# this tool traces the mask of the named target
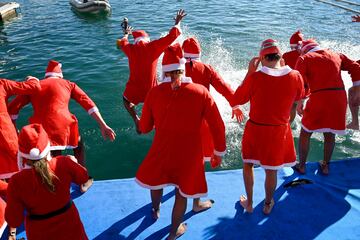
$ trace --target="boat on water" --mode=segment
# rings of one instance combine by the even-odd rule
[[[18,3],[14,2],[1,2],[0,5],[0,21],[4,21],[17,16],[18,12],[20,8],[20,6]]]
[[[70,0],[69,2],[72,7],[77,11],[83,13],[101,13],[99,12],[109,13],[111,10],[111,6],[108,0]]]

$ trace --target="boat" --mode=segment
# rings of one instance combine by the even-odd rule
[[[19,12],[20,6],[18,3],[14,2],[7,2],[3,3],[0,3],[0,21],[4,21],[17,16],[18,12]]]
[[[70,0],[69,2],[72,7],[77,11],[83,13],[101,13],[99,12],[109,13],[111,10],[111,6],[108,0],[90,0],[86,1],[82,0]]]

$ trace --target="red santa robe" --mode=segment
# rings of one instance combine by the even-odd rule
[[[136,180],[141,186],[155,190],[171,185],[179,188],[181,196],[196,198],[207,194],[207,186],[206,182],[202,148],[201,126],[204,119],[209,123],[209,127],[214,141],[215,149],[215,154],[220,155],[225,154],[226,146],[224,125],[216,105],[210,94],[206,88],[200,85],[192,83],[182,83],[179,89],[175,90],[171,89],[171,83],[167,82],[161,84],[150,91],[145,101],[140,122],[140,128],[143,133],[149,132],[155,127],[155,134],[153,143],[146,157],[138,169],[136,176]]]
[[[38,91],[40,88],[39,80],[35,78],[32,78],[27,81],[23,82],[17,82],[0,78],[0,179],[4,179],[9,178],[18,171],[17,160],[18,142],[17,133],[15,127],[10,118],[7,107],[7,98],[13,95],[28,94]]]
[[[360,65],[351,60],[344,55],[317,47],[312,49],[304,55],[300,56],[295,69],[300,72],[304,80],[307,94],[309,97],[304,110],[302,121],[302,126],[305,131],[310,132],[330,132],[336,134],[345,134],[346,122],[347,99],[341,74],[341,70],[345,70],[350,73],[354,85],[360,85]]]
[[[274,69],[262,67],[260,71],[254,73],[244,80],[244,82],[239,86],[234,95],[232,105],[241,105],[250,101],[250,108],[249,119],[246,124],[242,141],[242,157],[244,163],[252,163],[261,165],[264,169],[276,170],[286,166],[291,166],[295,165],[296,157],[293,138],[289,122],[291,109],[294,102],[299,100],[303,97],[304,91],[302,77],[298,72],[293,70],[289,66],[285,66],[279,69]]]
[[[283,54],[282,58],[284,59],[286,66],[287,64],[290,68],[295,69],[295,67],[297,60],[300,55],[300,54],[297,50],[294,50],[287,52]]]
[[[231,99],[234,93],[234,92],[231,88],[221,77],[215,70],[212,66],[203,63],[197,60],[186,61],[185,70],[186,76],[191,78],[194,83],[200,84],[210,90],[210,85],[215,88],[215,90],[225,97],[230,104]],[[202,134],[203,152],[204,160],[210,160],[211,157],[214,151],[214,146],[210,130],[209,129],[208,124],[205,120],[201,127]]]
[[[174,26],[167,35],[159,39],[150,42],[140,41],[135,44],[130,44],[127,38],[123,38],[117,41],[118,48],[121,48],[128,58],[129,64],[130,74],[123,96],[130,102],[136,105],[142,102],[144,102],[146,95],[151,88],[157,85],[156,74],[156,69],[159,56],[161,55],[168,46],[172,44],[181,33],[179,26]]]
[[[94,102],[89,98],[85,92],[74,83],[64,79],[55,77],[51,77],[40,80],[41,87],[41,91],[33,94],[20,96],[16,97],[9,105],[9,112],[14,120],[16,119],[21,108],[31,102],[34,110],[34,114],[29,120],[30,123],[41,123],[48,135],[50,140],[50,150],[57,150],[72,149],[77,147],[79,138],[78,121],[76,117],[69,110],[68,106],[71,98],[78,102],[90,115],[98,110]]]
[[[7,225],[6,221],[5,220],[5,211],[6,203],[4,200],[6,196],[6,193],[8,184],[5,182],[1,180],[0,181],[0,239]]]
[[[71,182],[78,184],[84,184],[88,179],[87,170],[75,162],[68,156],[58,156],[50,160],[49,165],[52,170],[57,177],[54,181],[55,183],[55,192],[50,192],[42,182],[40,177],[37,174],[34,169],[24,169],[12,177],[9,183],[7,193],[7,204],[5,212],[5,218],[9,226],[14,227],[19,227],[22,223],[24,219],[24,209],[27,213],[25,219],[25,229],[28,240],[46,240],[50,239],[55,240],[88,240],[77,209],[74,202],[66,211],[54,216],[44,219],[31,219],[29,215],[43,215],[51,213],[62,208],[68,204],[70,200],[70,186]]]

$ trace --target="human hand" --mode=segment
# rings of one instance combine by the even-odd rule
[[[210,164],[212,168],[216,168],[220,166],[222,161],[222,157],[214,154],[211,158],[210,160]]]
[[[187,14],[186,15],[185,10],[181,9],[180,8],[177,12],[176,16],[174,17],[175,23],[175,25],[179,24],[182,20]]]
[[[238,107],[234,109],[232,109],[232,117],[233,119],[235,115],[236,116],[236,120],[240,123],[244,120],[244,116],[243,113],[239,107]]]
[[[299,116],[303,116],[304,109],[303,105],[303,101],[301,99],[298,103],[296,110]]]
[[[360,22],[360,15],[354,15],[356,16],[352,16],[352,22]]]
[[[109,139],[110,141],[114,141],[116,136],[115,132],[109,127],[109,126],[105,125],[101,127],[101,132],[104,139],[104,140]]]
[[[255,57],[251,59],[248,66],[248,71],[247,75],[249,75],[255,72],[256,72],[256,71],[258,67],[260,62],[260,58],[259,57]]]
[[[127,35],[132,34],[133,27],[129,26],[127,26],[124,30],[124,35]]]

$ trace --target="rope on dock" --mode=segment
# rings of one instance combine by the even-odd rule
[[[338,7],[351,12],[358,14],[360,14],[360,11],[355,10],[341,5],[326,1],[322,0],[315,0],[319,2],[320,2],[334,6]]]
[[[344,0],[334,0],[336,1],[343,2],[351,5],[360,6],[360,4],[358,3],[348,1]]]

